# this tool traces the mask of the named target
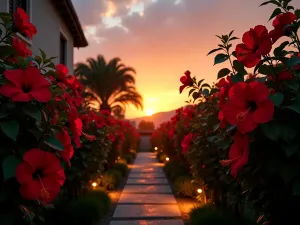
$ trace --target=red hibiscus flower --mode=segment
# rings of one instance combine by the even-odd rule
[[[71,139],[67,131],[68,130],[63,130],[63,131],[58,133],[57,135],[57,139],[63,144],[64,150],[65,151],[60,151],[58,152],[65,162],[67,162],[70,167],[70,162],[69,160],[73,157],[74,151],[73,147],[71,143]]]
[[[32,52],[28,49],[27,48],[25,42],[22,41],[16,38],[12,38],[12,46],[16,51],[18,55],[18,56],[27,58],[27,57],[32,55]]]
[[[231,77],[232,76],[227,76],[225,80],[225,78],[220,79],[220,80],[217,85],[220,89],[218,95],[220,101],[220,105],[224,104],[225,100],[228,95],[228,92],[233,83]]]
[[[180,86],[179,90],[180,94],[181,94],[185,87],[190,86],[194,85],[193,84],[193,80],[192,80],[190,71],[187,71],[183,74],[186,74],[180,78],[180,80],[183,85]]]
[[[14,14],[14,26],[17,30],[18,32],[26,34],[31,40],[33,38],[31,37],[37,33],[37,29],[36,28],[33,24],[29,22],[29,18],[25,11],[21,8],[17,8],[16,12]]]
[[[111,133],[108,134],[108,139],[112,142],[116,141],[115,140],[115,135]]]
[[[20,189],[20,193],[24,199],[31,200],[38,200],[45,204],[49,203],[55,199],[59,191],[65,180],[64,170],[60,164],[60,160],[53,154],[49,152],[44,151],[40,149],[32,149],[24,154],[23,159],[25,161],[18,165],[16,169],[16,179],[21,185]]]
[[[225,128],[227,125],[227,123],[224,117],[224,114],[222,110],[220,110],[218,114],[218,118],[220,121],[220,126],[219,124],[220,128]]]
[[[278,76],[278,81],[281,81],[279,82],[287,80],[291,80],[295,79],[295,78],[291,72],[287,70],[280,72]]]
[[[270,35],[272,39],[273,43],[274,43],[280,38],[284,36],[288,36],[290,35],[292,30],[289,28],[285,29],[285,26],[291,24],[297,19],[296,15],[290,12],[286,12],[281,14],[276,17],[272,24],[274,28],[271,32],[270,30]]]
[[[270,121],[273,115],[274,110],[274,106],[273,102],[269,98],[269,91],[267,87],[262,83],[255,81],[248,84],[243,82],[236,83],[230,88],[229,93],[229,101],[225,103],[222,109],[226,121],[232,125],[236,125],[241,133],[250,132],[256,129],[258,125]]]
[[[238,172],[242,167],[246,165],[248,161],[249,151],[249,139],[247,135],[243,135],[237,132],[234,137],[234,142],[231,146],[229,152],[229,159],[227,160],[222,160],[220,161],[221,165],[226,166],[230,166],[231,173],[233,177],[236,177]]]
[[[79,148],[81,146],[80,137],[82,134],[82,126],[83,126],[82,122],[80,118],[77,118],[77,119],[73,121],[69,121],[70,127],[70,129],[73,135],[73,139],[77,148]]]
[[[236,53],[238,61],[242,62],[246,67],[250,68],[256,66],[260,61],[262,56],[266,55],[271,51],[272,47],[272,42],[269,36],[268,31],[265,26],[261,25],[258,25],[244,34],[242,38],[243,43],[236,46]]]
[[[193,135],[194,134],[190,133],[186,135],[183,139],[181,143],[181,144],[182,151],[185,155],[189,149],[192,142],[193,136]]]
[[[29,67],[25,70],[21,69],[11,70],[5,70],[4,75],[8,81],[0,89],[0,94],[10,98],[14,101],[18,101],[27,102],[33,100],[37,100],[43,102],[47,102],[51,100],[52,96],[50,89],[50,84],[40,72],[37,68],[33,67]]]

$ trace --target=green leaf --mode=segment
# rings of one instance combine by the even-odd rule
[[[19,131],[19,124],[14,120],[10,120],[8,121],[4,121],[0,122],[0,125],[1,129],[5,135],[12,139],[12,140],[16,141],[17,136]]]
[[[292,164],[288,164],[284,166],[280,169],[280,175],[283,179],[285,183],[286,184],[292,180],[297,174],[299,170],[299,169],[298,165]]]
[[[62,150],[64,150],[64,146],[63,145],[57,138],[51,137],[47,137],[45,138],[44,139],[44,143],[45,143],[50,147],[56,150],[64,151]]]
[[[46,53],[41,49],[39,49],[42,57],[43,61],[44,62],[46,58]]]
[[[276,8],[273,12],[269,19],[270,20],[277,16],[278,15],[282,13],[281,9],[280,8]]]
[[[300,9],[296,9],[295,12],[295,16],[296,14],[297,19],[300,19]]]
[[[191,89],[189,92],[188,96],[189,96],[197,89]]]
[[[222,50],[224,48],[216,48],[218,49],[214,49],[210,51],[207,55],[207,56],[215,52]]]
[[[241,38],[233,37],[228,40],[231,41],[236,40]]]
[[[36,106],[31,104],[27,104],[23,106],[22,109],[24,112],[25,113],[33,118],[38,121],[41,121],[41,113],[40,109]]]
[[[273,94],[275,95],[270,95],[270,97],[269,97],[272,101],[274,104],[275,105],[278,107],[280,107],[280,106],[282,103],[284,99],[284,95],[283,94],[278,92],[279,93]]]
[[[258,70],[258,71],[260,74],[269,75],[273,75],[274,73],[272,66],[263,64],[264,65],[261,65]]]
[[[236,74],[236,75],[231,76],[231,79],[233,83],[244,82],[244,76],[240,74]]]
[[[291,90],[298,91],[299,87],[299,84],[297,82],[293,81],[285,81],[285,85],[291,89]]]
[[[200,79],[197,85],[198,85],[199,88],[201,84],[204,80],[205,79],[201,79],[201,81]]]
[[[204,89],[202,92],[202,93],[204,96],[208,96],[209,94],[209,90],[208,89]]]
[[[263,3],[259,5],[262,6],[269,4],[274,2],[272,1],[268,1],[267,2],[263,2]]]
[[[219,64],[223,62],[224,62],[229,59],[229,56],[225,54],[221,53],[222,54],[218,54],[215,58],[214,61],[214,65]]]
[[[260,125],[260,127],[263,132],[265,136],[274,141],[277,141],[280,135],[280,125],[279,125],[275,122],[274,121],[270,121],[270,122],[263,124]]]
[[[40,65],[42,62],[42,58],[39,56],[35,56],[34,58],[38,65]]]
[[[2,165],[4,179],[6,180],[15,176],[15,172],[16,168],[21,162],[20,158],[19,160],[15,155],[9,155],[3,160]]]
[[[294,56],[292,56],[288,61],[287,59],[286,66],[287,66],[291,68],[293,68],[299,64],[300,64],[300,57]]]
[[[11,22],[12,18],[12,15],[10,13],[0,12],[0,17],[4,24],[7,26],[7,24]]]
[[[212,88],[211,87],[209,84],[206,83],[202,85],[201,88],[206,87]]]
[[[282,54],[282,52],[284,49],[289,43],[289,41],[286,41],[282,43],[279,47],[275,48],[273,52],[275,56],[281,56]]]
[[[300,193],[300,181],[296,181],[293,186],[293,195],[298,195],[299,197]]]
[[[299,143],[297,142],[295,142],[291,144],[282,144],[282,146],[287,157],[289,158],[293,156],[298,150],[299,148]]]
[[[243,63],[239,62],[238,60],[234,60],[233,63],[233,67],[238,73],[242,75],[246,75],[247,73],[247,71],[246,71],[244,66]]]
[[[283,108],[287,108],[291,110],[292,110],[297,113],[300,114],[300,99],[295,100],[291,105],[290,105]]]
[[[233,35],[234,30],[232,30],[229,34],[228,36],[231,37],[232,33]]]
[[[5,118],[10,114],[6,111],[6,109],[2,107],[1,107],[0,110],[0,119]]]
[[[294,7],[292,6],[287,6],[287,10],[290,11],[290,10],[294,10]]]
[[[218,73],[218,79],[228,75],[231,71],[227,68],[225,68],[221,69]]]

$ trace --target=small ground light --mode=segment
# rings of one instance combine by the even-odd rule
[[[169,161],[169,157],[168,158],[167,156],[166,161]]]
[[[197,188],[197,191],[200,195],[203,191],[203,190],[199,188],[198,190]]]
[[[153,149],[158,150],[158,148],[156,147]]]
[[[95,183],[94,181],[92,184],[93,187],[96,187],[97,185],[96,181]]]

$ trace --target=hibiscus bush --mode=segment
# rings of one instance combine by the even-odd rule
[[[69,74],[67,68],[61,64],[57,65],[53,64],[54,57],[49,57],[40,49],[40,56],[32,56],[32,52],[18,36],[23,35],[30,39],[37,31],[34,25],[28,21],[28,15],[19,7],[13,16],[7,13],[0,13],[0,129],[0,160],[1,164],[0,171],[0,224],[42,224],[47,222],[43,216],[46,210],[53,207],[52,203],[55,199],[68,200],[73,200],[81,196],[90,188],[91,182],[99,178],[104,170],[105,161],[110,153],[114,151],[114,146],[120,146],[125,145],[133,148],[138,141],[138,136],[131,126],[113,118],[109,112],[96,112],[86,106],[82,92],[83,86],[74,76]],[[122,126],[127,136],[134,136],[135,138],[127,140],[119,130]],[[113,155],[116,159],[118,154]]]
[[[264,25],[257,25],[244,33],[241,40],[233,35],[233,31],[226,35],[217,36],[221,42],[216,49],[211,50],[208,55],[215,54],[214,64],[226,63],[229,67],[225,67],[218,72],[217,81],[214,85],[205,84],[191,75],[190,71],[186,71],[181,80],[180,94],[184,89],[189,89],[190,103],[194,103],[195,112],[190,119],[184,119],[188,129],[181,128],[167,139],[162,132],[165,128],[172,132],[169,125],[163,125],[152,135],[153,144],[158,146],[171,146],[181,140],[181,148],[187,162],[190,166],[195,180],[201,184],[207,197],[212,200],[215,206],[224,210],[231,210],[239,219],[246,214],[253,215],[259,224],[292,224],[298,217],[300,202],[299,192],[300,184],[300,144],[299,140],[300,100],[299,80],[300,72],[300,43],[298,33],[300,22],[300,10],[293,7],[290,0],[275,0],[263,2],[261,6],[273,4],[275,8],[270,18],[273,28],[270,32]],[[180,127],[182,122],[176,121],[174,127]],[[239,41],[234,49],[233,43]],[[162,151],[168,151],[163,147]]]

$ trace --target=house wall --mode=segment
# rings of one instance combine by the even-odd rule
[[[38,33],[33,37],[32,44],[32,51],[34,55],[39,54],[39,47],[49,56],[58,56],[54,61],[55,65],[59,63],[60,45],[60,31],[64,35],[67,40],[67,48],[66,52],[67,58],[66,65],[68,68],[71,75],[73,72],[73,40],[71,35],[63,21],[61,20],[59,15],[54,8],[49,0],[32,0],[31,13],[32,17],[31,19],[32,23],[36,26]]]
[[[30,6],[29,11],[30,21],[36,26],[37,30],[37,34],[33,37],[32,41],[27,40],[20,35],[17,35],[26,42],[29,48],[31,48],[33,55],[40,55],[39,49],[42,49],[46,53],[48,57],[58,57],[53,60],[55,64],[59,64],[60,46],[60,32],[64,35],[67,40],[66,55],[66,65],[68,68],[70,74],[73,74],[73,64],[74,58],[73,53],[74,45],[72,36],[66,26],[53,6],[50,0],[30,0]],[[0,0],[0,12],[8,12],[8,0]]]
[[[151,135],[141,134],[140,137],[140,151],[148,151],[151,149],[151,145],[150,138],[151,140]]]

